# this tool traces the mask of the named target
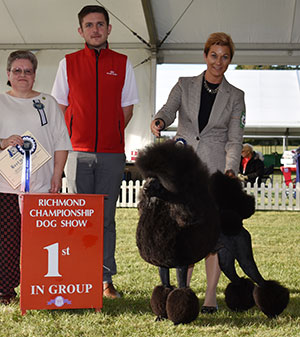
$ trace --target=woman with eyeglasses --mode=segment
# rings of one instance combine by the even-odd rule
[[[181,77],[173,88],[165,105],[159,110],[150,126],[153,134],[158,137],[160,132],[172,124],[178,114],[178,125],[176,138],[192,146],[200,158],[207,166],[211,174],[218,170],[234,177],[238,173],[245,120],[245,113],[244,92],[227,82],[224,74],[230,63],[234,54],[234,43],[228,34],[220,32],[210,34],[204,48],[204,58],[208,68],[202,74],[192,77]],[[215,313],[218,309],[216,295],[216,290],[220,274],[220,270],[216,250],[206,257],[205,261],[207,281],[205,300],[201,309],[201,313]],[[189,284],[194,266],[190,266],[187,279],[187,287]]]
[[[54,98],[50,95],[33,90],[38,60],[31,51],[20,50],[10,53],[7,62],[7,69],[8,83],[11,87],[9,91],[0,95],[0,154],[7,150],[12,156],[19,152],[24,153],[33,149],[39,142],[50,155],[51,159],[42,165],[38,170],[31,174],[27,182],[31,193],[56,193],[60,191],[63,170],[68,153],[72,148],[62,112]],[[19,285],[20,277],[20,229],[21,221],[18,196],[23,192],[22,184],[15,188],[0,174],[0,303],[9,304],[16,296],[15,288]],[[32,135],[28,138],[21,137],[28,131]]]

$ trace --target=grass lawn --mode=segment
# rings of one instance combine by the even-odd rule
[[[223,292],[229,281],[221,274],[218,290],[219,312],[213,315],[204,315],[200,314],[197,320],[187,325],[174,326],[171,321],[154,322],[155,317],[150,308],[149,302],[153,287],[159,284],[159,279],[157,268],[145,262],[140,258],[135,242],[135,234],[138,218],[137,209],[117,209],[117,251],[118,273],[114,278],[115,285],[123,294],[122,299],[112,300],[104,299],[102,312],[97,313],[93,310],[56,310],[28,311],[26,315],[21,316],[18,302],[5,306],[0,306],[0,336],[27,336],[33,337],[56,336],[92,336],[139,336],[204,336],[221,337],[228,336],[291,337],[300,336],[300,286],[299,282],[300,270],[300,213],[294,212],[258,212],[245,222],[245,227],[251,232],[254,251],[254,256],[260,271],[265,278],[277,280],[290,289],[290,303],[286,310],[276,319],[269,319],[255,307],[244,313],[235,313],[228,310],[225,304]],[[195,267],[191,286],[200,300],[200,306],[203,302],[205,289],[205,277],[204,264],[201,260]],[[175,271],[171,272],[172,283],[176,285]]]

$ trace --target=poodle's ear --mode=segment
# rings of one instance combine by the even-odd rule
[[[236,212],[243,219],[250,217],[255,211],[255,201],[254,197],[249,195],[244,191],[241,183],[237,178],[233,178],[228,176],[224,174],[218,171],[212,175],[210,181],[210,186],[212,194],[217,204],[221,210],[232,210]]]
[[[142,175],[144,179],[151,178],[157,178],[164,188],[174,193],[178,192],[177,191],[176,186],[176,177],[174,177],[174,168],[170,171],[170,161],[172,158],[172,150],[174,151],[171,143],[167,141],[163,143],[152,144],[140,151],[136,160],[135,165],[139,171]]]

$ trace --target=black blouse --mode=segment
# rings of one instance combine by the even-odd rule
[[[201,133],[203,129],[204,129],[208,122],[213,105],[216,97],[217,93],[213,94],[209,93],[204,86],[204,75],[203,77],[202,87],[201,96],[201,101],[198,118],[199,129],[199,133]],[[221,84],[214,84],[207,81],[206,82],[210,89],[215,89]]]

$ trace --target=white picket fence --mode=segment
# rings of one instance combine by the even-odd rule
[[[244,190],[249,194],[255,196],[256,206],[256,210],[281,210],[296,211],[300,210],[300,183],[297,183],[294,188],[292,184],[288,187],[284,184],[280,185],[277,183],[273,186],[270,184],[267,185],[263,184],[259,187],[255,184],[252,188],[249,182]],[[128,208],[137,207],[138,202],[138,198],[139,192],[142,187],[142,183],[138,180],[134,182],[132,180],[127,183],[124,179],[122,182],[119,198],[117,202],[117,207],[124,208]]]
[[[142,187],[143,181],[141,184],[140,180],[136,180],[134,183],[131,179],[127,184],[127,180],[123,180],[121,185],[120,194],[117,203],[117,207],[137,207],[138,201],[138,197],[140,190]]]

